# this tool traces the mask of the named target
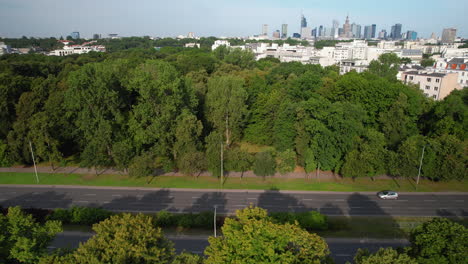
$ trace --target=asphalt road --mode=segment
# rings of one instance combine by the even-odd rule
[[[271,211],[303,211],[316,210],[324,214],[336,216],[344,215],[359,216],[459,216],[468,217],[468,193],[400,193],[399,200],[380,200],[375,193],[292,192],[275,191],[201,190],[175,189],[157,189],[77,187],[17,186],[0,185],[0,206],[6,207],[18,205],[27,208],[67,208],[74,206],[100,207],[115,211],[152,212],[163,210],[176,213],[210,211],[217,205],[217,212],[223,214],[230,214],[251,204],[256,205]]]
[[[331,253],[337,264],[346,263],[346,261],[352,261],[354,256],[359,248],[367,248],[372,252],[376,252],[381,247],[403,247],[408,245],[408,241],[404,240],[395,240],[385,239],[381,240],[373,239],[369,240],[359,239],[339,239],[331,238],[326,240],[329,246]],[[173,241],[177,252],[179,253],[184,250],[190,252],[202,255],[204,250],[208,245],[207,237],[195,236],[168,236],[169,239]],[[75,232],[68,231],[63,233],[58,234],[52,243],[50,249],[61,248],[74,248],[78,247],[79,243],[87,241],[92,235],[91,233]]]

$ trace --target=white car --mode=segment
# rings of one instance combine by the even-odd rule
[[[377,194],[380,197],[378,198],[385,199],[397,199],[398,197],[398,193],[394,191],[382,191]]]

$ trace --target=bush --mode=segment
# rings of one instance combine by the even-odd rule
[[[75,224],[79,224],[90,225],[101,222],[102,221],[110,217],[113,213],[104,209],[100,208],[77,207],[72,207],[70,210],[70,223]]]
[[[293,224],[296,219],[296,217],[294,213],[286,212],[272,212],[268,215],[274,220],[274,222],[282,224],[288,223]]]
[[[154,221],[155,225],[161,227],[168,227],[174,225],[174,216],[170,213],[165,210],[162,210],[155,214]]]
[[[48,220],[57,220],[62,222],[63,223],[70,223],[71,221],[71,212],[69,211],[70,210],[58,208],[60,209],[56,209],[48,216]]]
[[[206,212],[202,212],[194,216],[194,220],[193,227],[202,228],[213,228],[214,214],[213,212],[207,211]]]
[[[308,211],[310,212],[298,213],[296,214],[298,223],[299,222],[300,226],[308,230],[327,230],[328,228],[328,218],[324,215],[316,211]]]
[[[177,216],[177,223],[179,227],[188,228],[190,228],[194,226],[194,222],[193,218],[194,218],[192,214],[182,214]]]

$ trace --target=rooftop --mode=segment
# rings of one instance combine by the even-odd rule
[[[429,73],[425,72],[412,71],[409,71],[404,73],[404,74],[411,75],[426,76],[437,77],[441,77],[441,78],[447,75],[446,73],[437,73],[433,72]]]

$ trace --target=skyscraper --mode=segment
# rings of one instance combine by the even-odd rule
[[[311,37],[315,37],[313,38],[317,37],[317,28],[313,28],[315,29],[312,29],[311,35],[313,36]]]
[[[386,39],[387,37],[387,33],[385,29],[382,29],[378,36],[379,39]]]
[[[343,26],[343,32],[342,37],[344,37],[348,38],[352,37],[351,26],[349,23],[349,18],[347,15],[345,22]]]
[[[376,24],[372,24],[371,27],[372,27],[371,38],[375,38],[376,36]]]
[[[416,40],[417,38],[417,32],[410,30],[408,32],[407,30],[406,36],[406,40]]]
[[[280,30],[276,30],[275,32],[274,30],[272,37],[275,38],[280,38]]]
[[[287,29],[288,25],[286,24],[282,24],[281,38],[287,38],[288,32],[287,34]]]
[[[72,32],[70,36],[74,39],[80,39],[80,33],[78,32]]]
[[[319,28],[318,32],[318,36],[323,36],[324,34],[323,30],[324,31],[323,25],[320,25]]]
[[[364,29],[364,38],[366,39],[370,39],[372,38],[371,33],[372,35],[372,27],[370,24],[369,26],[365,26]]]
[[[455,41],[456,35],[456,31],[458,31],[454,28],[447,28],[443,29],[441,40],[442,43],[453,43]]]
[[[263,24],[262,27],[262,35],[267,36],[268,34],[268,24]]]
[[[301,28],[307,27],[307,21],[305,17],[303,16],[305,15],[301,15]]]
[[[355,38],[361,38],[361,26],[357,24],[353,23],[352,25],[351,23],[351,28],[352,36]]]
[[[397,24],[393,25],[391,29],[391,33],[390,37],[394,40],[402,39],[401,38],[401,36],[402,24],[397,23]]]
[[[311,37],[311,29],[308,27],[302,27],[301,30],[301,38],[304,39],[311,39],[312,35]]]

